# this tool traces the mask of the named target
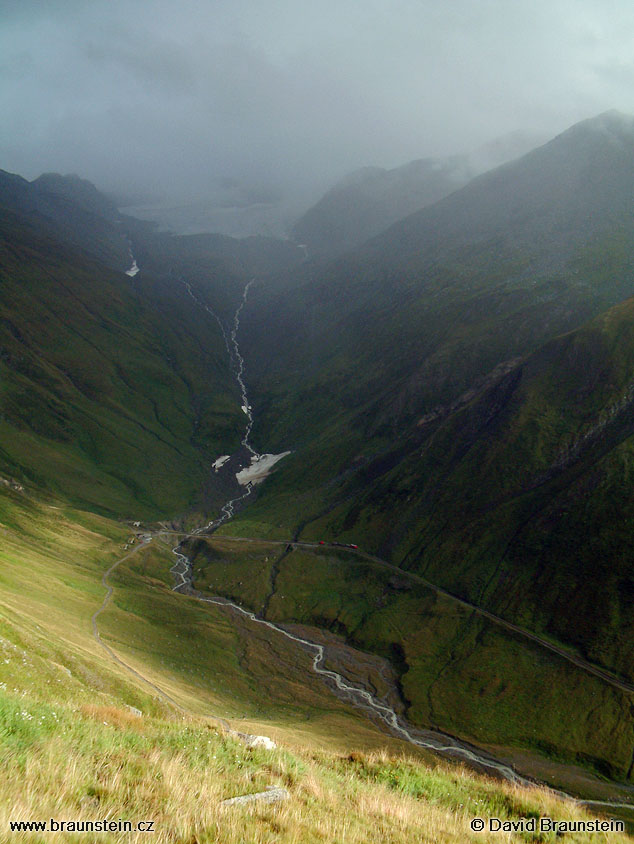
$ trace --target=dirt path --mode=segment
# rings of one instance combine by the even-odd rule
[[[97,643],[111,659],[138,680],[148,686],[164,701],[182,713],[187,715],[191,714],[163,690],[139,672],[123,661],[102,639],[98,629],[97,619],[109,605],[113,592],[113,588],[108,582],[108,578],[117,567],[144,548],[148,547],[152,539],[138,544],[134,549],[115,562],[103,574],[101,580],[103,585],[106,590],[106,594],[100,607],[93,615],[91,619],[93,635]]]

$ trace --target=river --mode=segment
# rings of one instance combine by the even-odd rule
[[[515,784],[534,785],[531,781],[521,776],[509,766],[450,737],[426,731],[425,738],[417,736],[415,728],[405,724],[393,709],[373,696],[367,689],[354,684],[337,672],[324,667],[325,654],[323,645],[299,636],[280,626],[259,617],[239,605],[221,597],[205,597],[193,589],[191,560],[182,552],[180,544],[172,549],[177,560],[171,570],[176,580],[173,590],[186,592],[204,602],[226,607],[248,618],[252,623],[265,626],[276,634],[285,636],[313,654],[311,670],[331,683],[334,689],[357,707],[376,716],[391,733],[414,745],[463,760],[475,766],[489,770],[506,780]],[[279,455],[259,454],[251,444],[250,439],[254,418],[244,379],[244,361],[238,342],[240,320],[253,280],[245,285],[242,298],[236,310],[229,335],[215,312],[198,298],[188,283],[182,280],[190,297],[220,325],[240,392],[242,408],[246,415],[247,422],[241,443],[251,456],[251,469],[270,458],[280,459],[290,452]],[[252,492],[254,481],[247,480],[245,493],[230,500],[224,504],[218,517],[193,533],[208,535],[233,516],[236,504],[246,499]]]

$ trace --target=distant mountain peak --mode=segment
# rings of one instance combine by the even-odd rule
[[[609,136],[615,137],[634,136],[634,116],[614,109],[604,112],[594,117],[578,122],[557,137],[572,137],[576,135]]]
[[[37,191],[68,199],[89,211],[110,220],[118,219],[118,213],[114,204],[105,196],[101,193],[93,183],[75,174],[64,175],[53,172],[48,172],[41,175],[31,183]]]

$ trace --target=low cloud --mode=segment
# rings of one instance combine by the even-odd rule
[[[458,0],[450,5],[424,0],[324,1],[318,4],[259,0],[158,2],[57,0],[46,4],[4,1],[0,47],[1,167],[33,177],[46,169],[80,173],[106,188],[186,201],[231,183],[260,195],[305,194],[322,189],[348,170],[368,164],[394,166],[417,157],[452,154],[473,148],[516,129],[554,134],[575,121],[613,107],[632,112],[634,63],[631,57],[634,9],[629,1],[606,4],[600,0],[562,0],[510,3],[506,0]]]

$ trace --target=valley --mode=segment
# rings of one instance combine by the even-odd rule
[[[251,620],[287,637],[313,652],[313,670],[319,675],[333,681],[336,692],[352,699],[356,705],[376,716],[392,733],[402,736],[408,742],[467,760],[478,768],[493,771],[510,781],[528,783],[509,766],[477,753],[454,740],[451,745],[446,745],[446,736],[439,735],[431,740],[423,738],[412,724],[406,726],[393,709],[375,698],[366,687],[350,684],[340,673],[324,668],[324,646],[266,620],[275,591],[263,603],[264,618],[256,615],[241,604],[225,598],[209,597],[194,588],[192,560],[182,552],[186,546],[182,544],[173,549],[178,561],[171,569],[176,579],[175,591],[182,591],[208,603],[226,605]],[[368,554],[352,551],[354,555],[385,567],[400,575],[420,583],[437,594],[446,597],[509,632],[517,634],[556,654],[586,672],[606,682],[619,692],[632,693],[634,687],[553,642],[542,638],[457,597],[428,581]],[[260,456],[250,446],[249,437],[254,421],[244,381],[244,362],[238,346],[239,317],[246,302],[250,281],[236,312],[231,337],[235,358],[238,362],[236,376],[241,392],[242,408],[246,409],[248,420],[242,444],[251,454],[256,463]],[[280,564],[290,553],[320,546],[289,540],[285,543],[278,540],[277,545],[286,544],[286,550],[271,569],[270,580],[273,585],[280,575]],[[190,538],[215,531],[234,515],[235,499],[222,507],[222,516],[196,532]],[[311,616],[310,621],[321,626],[330,624],[323,616]],[[632,772],[633,753],[628,756],[625,773],[626,780]],[[612,801],[614,808],[627,809],[628,802]],[[478,737],[489,743],[499,737],[482,735]],[[297,618],[298,606],[291,610],[290,621]],[[356,637],[344,627],[346,641]],[[247,489],[242,501],[250,495],[251,487],[247,482]],[[395,686],[397,697],[402,697],[403,691]],[[364,588],[368,586],[366,572]],[[221,588],[227,586],[220,581]],[[245,575],[251,579],[251,572]]]
[[[173,772],[191,790],[194,770],[212,801],[203,824],[228,840],[278,840],[275,817],[287,817],[283,841],[307,818],[314,831],[320,810],[336,830],[347,803],[381,795],[380,826],[370,831],[363,814],[351,840],[419,840],[419,812],[437,812],[441,840],[471,840],[464,813],[477,811],[474,799],[510,818],[547,811],[585,817],[594,810],[634,825],[634,631],[630,553],[634,346],[634,260],[631,198],[634,132],[632,119],[609,113],[573,127],[523,158],[452,188],[443,180],[425,205],[364,242],[330,256],[275,239],[168,234],[119,213],[88,182],[51,175],[33,182],[0,173],[0,433],[1,619],[7,653],[20,650],[25,682],[9,656],[0,691],[2,760],[41,793],[51,818],[55,816],[54,760],[64,758],[74,735],[79,781],[59,799],[70,813],[122,803],[111,758],[120,758],[127,799],[163,817],[170,840],[197,840],[200,820],[190,813],[176,833],[168,792],[134,791],[134,770]],[[219,799],[270,786],[291,789],[290,805],[223,825]],[[35,801],[8,789],[6,806],[35,817]],[[243,737],[262,734],[279,746],[247,754]]]

